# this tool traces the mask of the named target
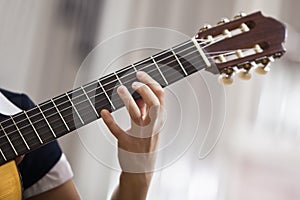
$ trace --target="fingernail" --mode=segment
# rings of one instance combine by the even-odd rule
[[[123,95],[125,93],[126,87],[122,85],[123,86],[120,86],[117,88],[117,92],[120,96],[120,94]]]
[[[144,85],[143,83],[139,82],[133,82],[132,84],[132,88],[135,90]]]
[[[146,73],[143,71],[138,71],[136,74],[137,78],[139,79],[143,77]]]
[[[107,111],[104,109],[103,108],[100,112],[101,117],[106,117],[107,115]]]

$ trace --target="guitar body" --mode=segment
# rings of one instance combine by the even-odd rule
[[[0,200],[21,200],[22,198],[22,189],[19,175],[17,167],[15,161],[12,161],[0,166],[0,178],[1,176],[0,183]]]

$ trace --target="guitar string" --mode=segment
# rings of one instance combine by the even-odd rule
[[[24,136],[29,135],[34,137],[30,138],[27,138],[26,141],[29,142],[33,140],[31,139],[36,139],[35,135],[30,133],[32,133],[32,131],[30,132],[26,132],[23,134],[22,135]],[[5,147],[7,148],[2,148],[2,149],[5,153],[7,149],[10,149],[10,146]],[[62,127],[65,125],[61,124],[61,126],[53,127],[53,129],[54,129],[58,128],[62,126]],[[72,111],[69,115],[65,115],[64,117],[72,115],[74,115],[74,114]],[[13,138],[11,141],[13,142],[14,141],[18,140],[18,138]],[[81,109],[83,110],[87,110],[84,108],[89,107],[88,103],[87,106],[83,108]],[[93,112],[91,109],[89,112],[85,113],[85,114],[89,113],[93,113]],[[66,123],[75,121],[73,120],[69,120],[71,121],[66,121]],[[46,132],[43,133],[48,133],[48,131],[49,131],[48,128]],[[59,119],[55,121],[60,121],[60,118],[56,118]],[[47,127],[47,125],[46,125],[42,127],[39,128]],[[14,131],[9,134],[12,134],[14,132],[18,132],[16,131]],[[3,143],[4,145],[5,143],[6,142],[2,143],[0,145],[1,147]],[[41,132],[40,131],[40,135],[44,134]],[[16,155],[12,153],[13,157],[14,156]],[[123,103],[122,102],[121,99],[119,102]],[[41,144],[40,142],[37,144]],[[23,143],[19,143],[19,145],[21,144]],[[173,74],[176,73],[175,71]],[[159,74],[156,75],[159,76]],[[108,103],[107,105],[109,105]],[[54,137],[53,139],[55,139]]]
[[[24,134],[23,134],[24,136],[28,134],[27,133],[30,133],[29,135],[34,137],[29,138],[28,137],[26,141],[33,141],[33,139],[36,140],[36,138],[34,134],[31,134],[33,132],[28,132]],[[4,148],[2,148],[3,152],[7,152],[7,148],[9,151],[11,147],[9,145]],[[8,157],[10,156],[14,157],[16,156],[13,152],[9,154],[6,153],[5,155]],[[19,145],[18,149],[20,150],[20,145],[25,146],[21,144],[24,144],[20,142],[21,143],[15,144],[13,145],[15,146]],[[63,124],[59,124],[62,126],[53,127],[55,130],[55,128],[64,127],[64,125]],[[91,111],[90,109],[89,111],[84,114],[86,114],[93,113],[92,109]],[[83,108],[82,109],[82,110],[86,110],[85,108],[89,106],[86,104],[87,106]],[[75,114],[71,112],[68,116]],[[67,121],[68,124],[68,122],[72,122],[75,120],[69,120],[71,121]],[[46,132],[43,133],[49,133],[49,132],[48,128]],[[41,144],[40,142],[36,142],[35,144]],[[18,138],[14,139],[12,141],[18,140]],[[26,148],[22,148],[26,151],[28,150]],[[51,138],[51,140],[53,140],[56,138]],[[46,126],[48,125],[44,126],[44,127],[48,127]],[[42,135],[42,133],[39,134]],[[3,144],[2,142],[1,146]],[[157,75],[159,75],[158,73]],[[119,102],[121,102],[120,100]]]
[[[66,111],[71,108],[74,108],[71,106],[67,107],[63,108],[65,109],[60,110],[61,112]],[[86,98],[85,100],[76,103],[75,106],[88,101]],[[100,93],[89,98],[96,98],[96,97],[101,95],[104,93]],[[50,115],[47,115],[47,119],[48,118],[52,116],[57,115],[57,112],[54,113]],[[101,87],[96,87],[89,91],[90,92],[95,91]],[[21,130],[23,128],[29,127],[32,125],[28,125],[21,127],[20,125],[19,129]],[[107,100],[107,98],[101,98],[103,99],[98,99],[98,101],[96,102],[95,103],[103,101],[103,100]],[[25,120],[17,121],[16,120],[16,124],[22,122],[29,120],[27,119],[23,119]],[[32,122],[34,123],[32,124],[37,123],[41,121],[44,121],[44,119],[39,119],[39,120]],[[132,82],[132,81],[136,79],[130,79],[129,81],[122,83],[124,84]],[[4,128],[8,129],[6,128],[14,127],[14,124],[12,124],[9,126],[4,127]],[[154,68],[153,70],[149,71],[149,73],[150,73],[157,70]],[[195,55],[192,59],[198,58],[198,54],[196,57]],[[55,107],[53,107],[47,110],[50,111],[51,109],[55,109]],[[60,105],[62,105],[67,103],[71,103],[68,101]],[[12,132],[9,133],[14,133],[18,131],[16,130],[15,130]],[[40,115],[40,113],[36,115],[32,115],[35,116]],[[183,64],[186,64],[184,63],[188,61],[184,61]],[[109,105],[111,104],[107,104],[104,106]],[[114,89],[115,89],[115,87],[111,88]],[[117,95],[115,94],[112,95],[113,98],[113,95]],[[171,62],[167,63],[170,64]],[[156,75],[160,76],[159,74]],[[2,136],[3,137],[2,135],[0,138],[0,140]],[[176,73],[178,72],[173,72]],[[116,82],[118,81],[113,81]],[[111,83],[113,83],[112,81]],[[82,94],[81,96],[83,96]],[[64,115],[63,117],[65,117]]]
[[[172,54],[171,56],[165,57],[165,58],[161,60],[157,60],[157,62],[162,62],[160,61],[165,60],[173,56]],[[161,54],[159,54],[155,56],[163,55],[165,53],[170,53],[170,50],[168,50],[168,51],[160,53]],[[185,51],[193,47],[194,46],[184,49],[181,51],[176,54],[179,54],[181,52]],[[152,63],[150,65],[143,67],[145,68],[149,68],[147,67],[153,66],[153,63]],[[182,44],[182,46],[188,44],[190,41],[187,42]],[[169,63],[175,62],[175,60],[171,60],[173,61],[167,63],[166,65],[171,64]],[[188,55],[190,54],[193,53],[198,51],[194,51],[187,54]],[[11,134],[15,132],[17,131],[13,131]],[[53,109],[54,108],[51,108],[47,110]],[[83,102],[79,102],[78,104],[79,104]],[[17,122],[15,123],[19,123],[21,122]],[[142,61],[144,62],[147,60]],[[92,91],[90,90],[91,91],[86,91],[88,92]],[[103,100],[102,98],[100,101]],[[132,80],[128,81],[131,82],[131,81]],[[99,87],[95,88],[98,89],[98,88]],[[44,113],[46,111],[45,109]],[[59,119],[58,119],[59,121],[61,120]],[[22,129],[22,127],[19,128]],[[60,103],[63,104],[65,103]],[[46,116],[49,117],[51,116]],[[185,54],[184,56],[186,56]],[[155,68],[154,70],[156,70]],[[109,82],[108,84],[110,84]],[[126,84],[125,82],[124,84]],[[56,112],[55,114],[57,114]],[[5,128],[7,128],[6,126]],[[40,128],[42,128],[41,126]],[[23,135],[25,135],[24,133]]]
[[[234,51],[232,50],[228,50],[226,51],[212,52],[206,53],[207,55],[212,54],[220,54],[218,53],[229,54],[234,53]],[[155,61],[158,62],[160,62],[169,58],[173,57],[175,55],[171,55],[159,60]],[[129,67],[122,68],[121,70],[117,71],[119,73],[126,70],[130,68],[132,68],[132,66],[127,66]],[[171,52],[168,48],[168,51],[164,51],[159,54],[155,55],[155,57],[159,56],[163,53],[169,53]],[[194,47],[195,46],[190,46],[190,47],[181,51],[176,54],[178,54],[189,49]],[[152,67],[154,65],[152,62],[151,64],[140,69],[144,69],[150,66]],[[111,77],[115,75],[116,74],[111,73],[106,77],[105,78]],[[183,56],[187,56],[190,54],[197,52],[197,50],[193,51]],[[108,83],[101,85],[104,87],[112,83],[113,82],[108,82]],[[66,102],[61,102],[60,104],[56,104],[56,106],[59,106],[69,101],[64,101]],[[123,76],[121,78],[134,74],[135,72],[134,73],[130,73]],[[96,81],[89,83],[84,87],[90,86],[88,85],[93,84],[96,83],[94,82]],[[66,97],[64,96],[60,96],[54,100],[58,100],[61,98]],[[50,102],[44,102],[44,103],[38,105],[41,106],[42,106]],[[186,43],[181,44],[181,46],[183,46],[189,43],[191,41],[189,41]],[[77,88],[72,91],[73,92],[80,90],[80,88]],[[150,61],[150,57],[143,61],[143,62],[148,61]],[[86,95],[84,94],[80,95],[75,97],[75,98]],[[49,109],[53,109],[54,107],[42,111],[45,112],[49,110]],[[9,119],[5,120],[4,120],[0,123],[4,123],[5,121],[9,121]],[[173,60],[170,62],[165,64],[168,64],[172,62],[176,62],[177,61]],[[28,113],[30,111],[36,108],[32,108],[32,109],[27,110]],[[23,121],[21,120],[16,122],[19,123]],[[216,56],[214,56],[209,57],[212,58]],[[88,93],[91,91],[85,91]],[[13,117],[17,117],[19,115],[17,115]],[[37,115],[35,115],[30,116],[33,117]],[[6,127],[4,128],[8,128],[10,127]],[[100,94],[104,94],[104,91],[103,93]],[[101,79],[98,80],[101,81]],[[39,114],[40,113],[36,114],[39,115]],[[99,89],[101,88],[96,88]],[[23,113],[18,113],[21,114]],[[13,126],[15,125],[10,125]],[[174,48],[173,49],[174,51]]]
[[[168,64],[175,61],[171,61],[171,62],[166,63]],[[81,104],[83,102],[78,102],[78,104]],[[100,101],[102,100],[104,99],[100,99]],[[59,119],[55,121],[61,120]],[[86,101],[88,100],[83,100]],[[58,113],[53,113],[56,114]],[[51,116],[46,116],[49,117]],[[43,128],[43,127],[39,127],[42,128]],[[55,128],[57,127],[52,127]],[[195,58],[194,56],[193,58]],[[130,80],[129,82],[131,82]],[[47,126],[43,126],[45,127]],[[20,128],[22,128],[21,126]],[[15,130],[14,132],[16,132]],[[153,71],[153,70],[152,69],[152,71]],[[171,77],[170,76],[170,78],[171,78]],[[124,82],[124,84],[125,84],[125,83]],[[97,88],[96,87],[96,89],[97,89]],[[112,94],[112,96],[113,96],[113,95]],[[108,105],[109,105],[109,104],[108,103]],[[52,109],[53,109],[53,108],[52,107]],[[62,112],[62,111],[61,110],[61,112]],[[40,121],[41,121],[41,120],[40,119]],[[24,134],[23,133],[23,135],[24,135]]]
[[[77,103],[79,104],[83,103],[81,102]],[[60,121],[59,117],[57,121],[59,120]],[[171,63],[170,61],[168,64]],[[53,113],[56,114],[58,113]],[[48,126],[43,126],[46,127]],[[39,127],[42,128],[44,127]],[[195,58],[194,56],[193,58]],[[172,62],[174,62],[173,60]],[[184,62],[186,62],[185,60]],[[86,101],[85,99],[84,101]],[[49,117],[48,115],[47,117]],[[54,128],[56,128],[55,126]],[[15,130],[14,132],[16,132]],[[155,69],[154,68],[154,70],[155,70]],[[152,71],[153,71],[153,70],[152,69]],[[170,76],[170,78],[171,78],[171,77]],[[101,99],[100,100],[101,102]],[[103,99],[102,98],[102,100],[103,100]],[[109,104],[108,103],[108,105],[109,105]],[[52,109],[53,109],[53,108],[52,107]]]
[[[152,63],[148,65],[147,65],[140,69],[145,69],[149,67],[153,67],[154,64]],[[127,68],[132,68],[132,66],[129,66],[124,68],[117,72],[119,73],[123,71],[129,69]],[[189,47],[179,52],[176,54],[180,54],[180,53],[190,49],[194,47],[192,46]],[[163,59],[156,61],[159,62],[160,62],[167,59],[172,57],[173,55],[166,57]],[[178,48],[187,44],[191,42],[192,41],[188,41],[185,43],[181,44]],[[112,83],[113,82],[108,82],[108,83],[101,85],[104,87]],[[141,62],[142,63],[146,61],[150,61],[152,59],[148,58],[147,59],[142,62],[143,61],[140,61],[137,63]],[[112,74],[110,74],[106,77],[104,78],[108,78],[114,76],[113,72]],[[64,97],[65,96],[60,96],[57,98],[52,100],[59,100],[59,99]],[[58,106],[70,101],[64,101],[66,102],[60,102],[62,103],[55,105]],[[197,50],[192,52],[191,52],[183,56],[188,56],[189,54],[197,52]],[[33,108],[28,110],[25,112],[30,112],[30,111],[35,109],[37,108]],[[134,74],[135,74],[135,72],[133,73],[126,74],[126,76],[128,76]],[[1,124],[5,122],[5,121],[9,121],[9,119],[1,121]],[[96,83],[94,82],[90,82],[92,83],[88,83],[85,87],[91,84]],[[76,88],[76,89],[71,92],[74,92],[80,89],[81,88]],[[154,58],[158,56],[160,56],[160,54],[153,56]],[[168,52],[162,51],[165,53],[170,52],[170,50],[166,51]],[[39,106],[43,106],[44,104],[42,103],[43,104],[39,104]],[[21,121],[17,121],[17,123],[23,122]],[[173,62],[177,60],[175,60],[170,61]],[[34,115],[30,117],[34,117],[36,115]],[[19,116],[18,115],[14,116],[15,117]],[[99,81],[102,81],[100,78]],[[171,62],[167,63],[168,64]],[[89,92],[91,91],[86,91]],[[101,93],[102,94],[105,92]],[[46,104],[47,102],[44,103]],[[43,110],[46,111],[48,110]],[[7,128],[9,127],[4,127]],[[124,78],[123,76],[122,78]],[[20,114],[22,114],[21,112]],[[173,49],[174,51],[174,48]]]

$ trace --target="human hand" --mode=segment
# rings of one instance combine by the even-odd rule
[[[163,122],[164,92],[161,86],[148,75],[144,72],[140,71],[135,75],[140,82],[133,82],[132,87],[142,98],[136,101],[133,98],[125,86],[120,86],[117,91],[125,106],[131,118],[131,128],[126,131],[119,127],[108,110],[101,110],[101,116],[107,126],[112,133],[118,140],[119,160],[122,170],[123,171],[133,173],[141,173],[153,171],[155,161],[160,129],[162,128]]]

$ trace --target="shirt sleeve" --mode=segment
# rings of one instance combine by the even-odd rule
[[[64,154],[62,154],[60,159],[59,160],[51,169],[48,173],[35,183],[31,186],[25,190],[24,189],[23,195],[25,199],[42,193],[50,190],[64,183],[69,180],[73,177],[73,173],[71,167]]]
[[[21,178],[24,191],[24,196],[28,197],[33,196],[54,188],[62,184],[68,180],[72,178],[73,174],[72,170],[70,166],[57,141],[53,141],[45,145],[38,149],[26,154],[22,162],[18,166]],[[14,93],[6,90],[0,89],[0,90],[5,97],[22,110],[26,110],[30,109],[36,105],[33,102],[28,96],[24,94]]]

